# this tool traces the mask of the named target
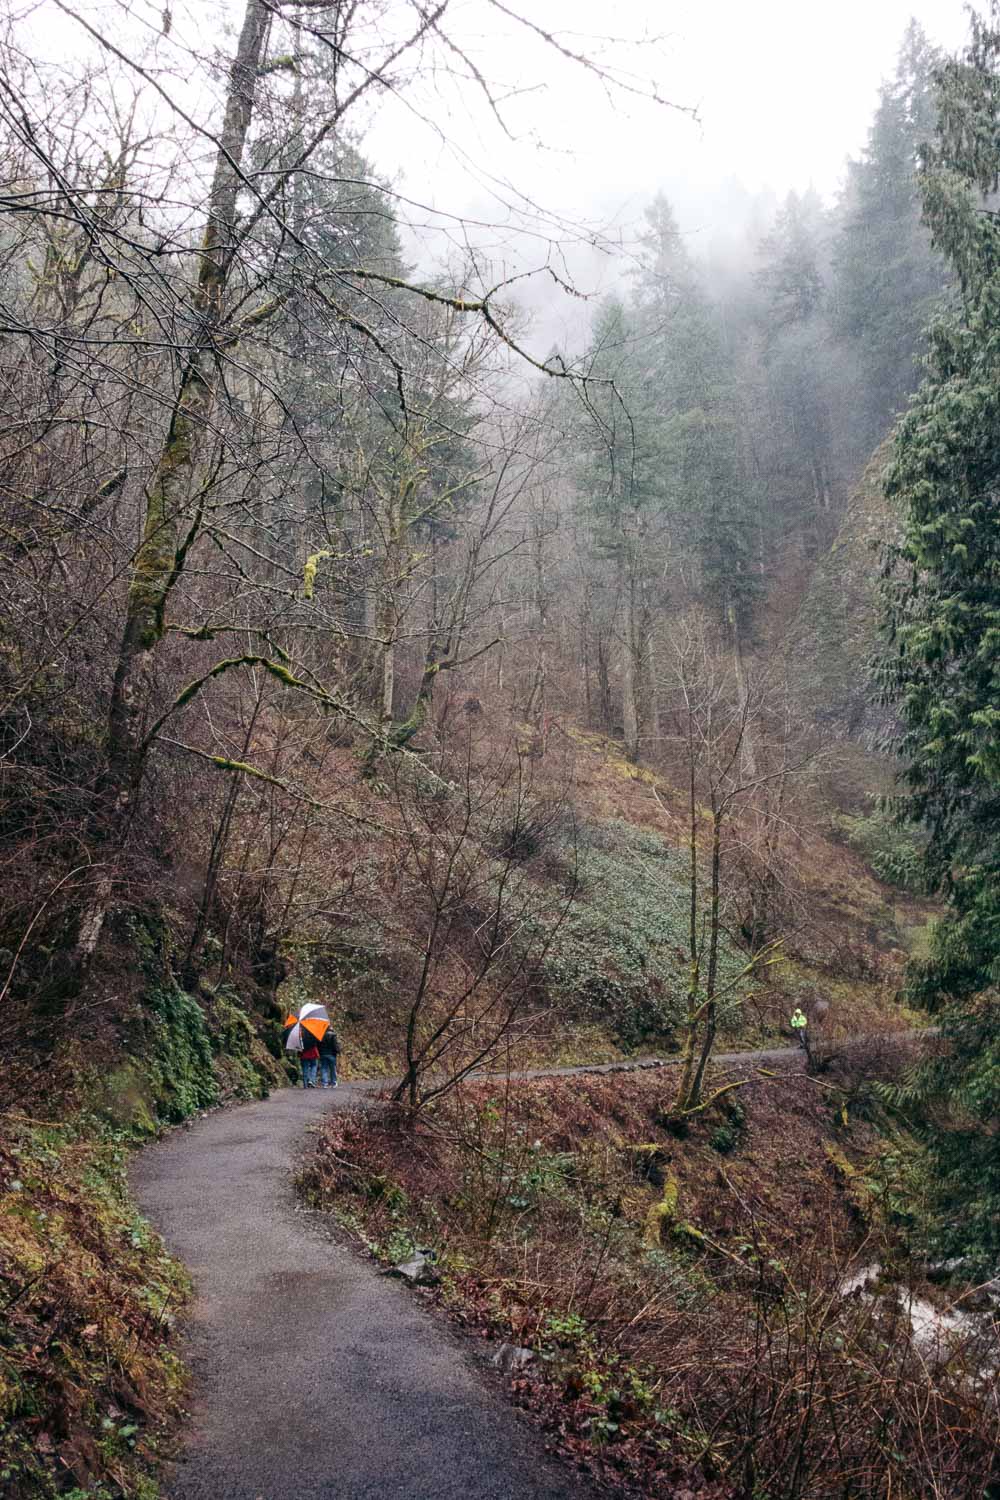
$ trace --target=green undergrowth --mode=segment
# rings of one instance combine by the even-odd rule
[[[580,808],[572,839],[560,823],[548,828],[524,868],[533,911],[511,911],[511,929],[530,954],[534,997],[532,1026],[516,1044],[516,1068],[607,1061],[639,1054],[668,1055],[680,1050],[689,979],[690,897],[688,853],[638,821],[644,808],[644,772],[624,778],[638,785],[636,808],[614,817],[599,816],[596,793]],[[724,870],[725,924],[720,957],[720,1045],[724,1048],[769,1046],[788,1038],[787,1019],[796,1005],[828,1001],[828,1024],[838,1036],[907,1024],[895,1005],[904,955],[899,923],[911,902],[902,891],[897,901],[839,841],[820,842],[814,865],[825,872],[808,914],[798,913],[777,960],[727,988],[747,962],[732,909],[735,876]],[[423,937],[415,919],[420,906],[403,904],[384,922],[356,915],[338,931],[335,943],[318,945],[301,936],[289,952],[293,976],[280,991],[288,1009],[300,997],[328,1003],[344,1045],[343,1076],[391,1077],[401,1072],[407,1001],[414,982],[412,963]],[[618,774],[605,742],[594,742],[602,767]]]
[[[862,856],[878,879],[903,891],[919,896],[924,891],[923,844],[912,828],[898,824],[890,815],[877,806],[863,815],[842,814],[834,819],[834,828],[854,851]]]
[[[228,1100],[259,1098],[284,1080],[284,1063],[265,1043],[270,1017],[252,1008],[233,986],[200,983],[195,994],[180,986],[169,924],[162,916],[148,914],[126,918],[117,931],[121,993],[114,1026],[66,1027],[53,1052],[36,1065],[34,1087],[0,1118],[0,1494],[6,1499],[153,1500],[156,1463],[181,1413],[186,1374],[172,1346],[173,1325],[188,1292],[187,1277],[137,1211],[129,1195],[126,1169],[130,1151],[168,1126]]]
[[[624,1050],[671,1044],[684,1016],[689,964],[687,950],[690,916],[690,890],[687,856],[654,833],[615,819],[583,826],[575,850],[576,895],[546,955],[543,967],[544,979],[555,1000],[583,1015],[602,1019]],[[726,939],[720,953],[720,987],[743,966],[745,960]],[[742,990],[736,986],[722,1004],[721,1029],[732,1034],[739,1013]]]
[[[159,980],[147,987],[114,1057],[100,1062],[80,1039],[68,1038],[59,1051],[60,1075],[69,1079],[68,1105],[71,1113],[92,1121],[96,1128],[121,1131],[137,1142],[158,1132],[162,1126],[179,1123],[191,1115],[224,1102],[266,1097],[270,1088],[284,1083],[285,1071],[257,1035],[249,1016],[229,991],[204,992],[200,1000],[180,989],[176,982]]]
[[[98,1061],[80,1040],[70,1037],[60,1048],[60,1072],[70,1077],[69,1109],[105,1127],[126,1132],[137,1141],[223,1102],[267,1097],[270,1088],[284,1083],[284,1069],[259,1038],[248,1015],[226,991],[204,994],[200,1000],[185,992],[172,979],[148,984],[113,1058]]]
[[[212,1066],[218,1100],[247,1100],[266,1097],[271,1087],[281,1085],[285,1078],[280,1030],[274,1022],[261,1028],[267,1037],[276,1028],[279,1056],[275,1057],[263,1036],[259,1036],[237,993],[229,987],[219,986],[202,990],[202,1010],[212,1055]]]
[[[126,1178],[129,1137],[100,1130],[93,1118],[52,1126],[9,1114],[0,1121],[0,1493],[12,1500],[84,1495],[103,1500],[150,1500],[157,1492],[150,1473],[180,1410],[185,1382],[183,1369],[171,1347],[171,1329],[188,1292],[187,1276],[131,1204]]]
[[[175,982],[165,982],[150,987],[145,996],[146,1021],[136,1039],[158,1116],[174,1123],[199,1110],[217,1104],[219,1096],[219,1083],[215,1076],[213,1050],[204,1012],[196,999],[182,990]]]
[[[173,936],[166,917],[155,912],[129,918],[126,924],[127,937],[144,982],[123,1032],[122,1083],[129,1097],[138,1090],[146,1115],[154,1122],[175,1123],[226,1100],[266,1097],[269,1088],[284,1081],[283,1063],[274,1054],[274,1017],[252,1016],[237,990],[229,984],[200,983],[195,994],[187,992],[176,979]],[[135,1121],[116,1119],[115,1124],[146,1123],[140,1111]]]

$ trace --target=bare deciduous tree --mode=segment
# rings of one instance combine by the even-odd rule
[[[761,721],[767,697],[766,686],[744,679],[737,682],[728,656],[714,649],[711,631],[704,620],[693,615],[675,627],[673,692],[687,775],[688,929],[687,951],[688,977],[682,1065],[676,1100],[677,1111],[683,1115],[707,1106],[702,1096],[705,1078],[717,1038],[721,1006],[761,969],[780,960],[781,934],[752,946],[748,959],[724,977],[720,972],[720,959],[731,902],[726,869],[726,835],[737,813],[765,787],[784,786],[805,761],[791,763],[786,756],[772,772],[743,755],[748,731]],[[726,1084],[708,1103],[732,1086]]]
[[[405,1043],[406,1070],[393,1097],[405,1102],[411,1114],[511,1048],[536,1020],[540,968],[576,891],[571,850],[564,889],[555,898],[532,874],[532,830],[541,800],[533,788],[529,760],[513,751],[488,754],[483,762],[473,733],[467,733],[459,761],[440,775],[405,756],[391,761],[394,801],[401,827],[400,856],[416,902],[420,943],[415,957],[416,969],[406,1000]],[[551,825],[552,807],[546,802],[546,825]]]

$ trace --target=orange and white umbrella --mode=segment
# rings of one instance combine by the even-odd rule
[[[326,1007],[319,1004],[305,1003],[287,1016],[284,1025],[290,1029],[286,1038],[286,1050],[298,1052],[321,1040],[330,1025],[330,1020]]]

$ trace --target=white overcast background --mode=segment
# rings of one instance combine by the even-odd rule
[[[477,222],[468,238],[493,252],[499,271],[518,272],[549,254],[562,255],[579,289],[591,295],[614,286],[624,272],[644,205],[660,190],[672,200],[695,255],[745,237],[750,197],[770,191],[776,198],[812,187],[832,202],[844,178],[846,160],[863,148],[882,81],[893,73],[906,25],[915,17],[933,42],[951,52],[962,45],[969,31],[964,0],[706,0],[527,0],[523,14],[562,36],[570,47],[623,67],[636,83],[697,112],[697,119],[627,95],[609,96],[591,76],[536,45],[477,0],[463,0],[453,23],[483,72],[503,87],[524,89],[503,110],[515,140],[500,131],[472,89],[438,79],[416,95],[441,133],[396,101],[381,103],[366,142],[380,169],[395,176],[403,192],[440,210],[498,226],[492,233]],[[536,338],[577,341],[585,318],[569,299],[554,297],[544,280],[522,294],[539,323]],[[450,220],[412,214],[415,228],[406,245],[428,265],[444,252],[444,239],[462,237]],[[555,252],[523,231],[538,227],[519,195],[542,207],[559,244]],[[600,244],[622,244],[619,255],[574,244],[573,224],[593,229]]]
[[[915,16],[935,43],[953,52],[968,34],[964,0],[562,0],[507,0],[537,26],[557,34],[565,46],[617,70],[640,94],[653,90],[698,118],[612,90],[498,13],[486,0],[451,0],[446,24],[498,100],[507,131],[500,128],[480,92],[444,48],[430,49],[423,72],[400,97],[383,95],[353,127],[364,127],[363,147],[377,170],[400,189],[405,249],[423,275],[459,261],[470,246],[487,280],[524,272],[549,261],[590,297],[615,285],[626,272],[644,205],[660,190],[671,199],[694,252],[708,257],[745,238],[752,197],[768,191],[776,198],[812,187],[832,202],[843,179],[846,160],[863,148],[882,80],[891,74],[906,25]],[[227,49],[222,30],[239,25],[243,0],[64,0],[67,7],[138,48],[151,45],[189,108],[214,125],[225,79],[206,67],[212,51]],[[84,57],[94,45],[53,0],[7,0],[30,17],[23,31],[50,60]],[[536,319],[535,341],[579,340],[587,309],[542,278],[518,294]],[[406,0],[388,0],[387,24],[413,26]],[[165,2],[173,19],[169,41],[159,37]]]

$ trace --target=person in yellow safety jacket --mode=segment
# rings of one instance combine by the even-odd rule
[[[806,1044],[806,1030],[808,1025],[808,1021],[806,1016],[800,1007],[796,1007],[790,1018],[790,1024],[794,1031],[799,1045],[804,1047]]]

